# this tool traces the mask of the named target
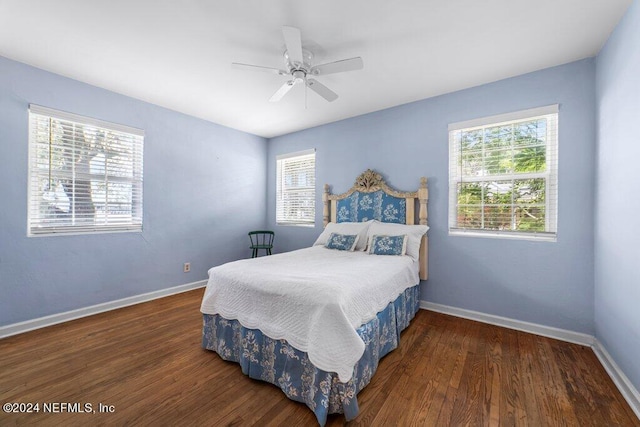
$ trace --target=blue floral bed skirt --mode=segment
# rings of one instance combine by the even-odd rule
[[[285,340],[274,340],[262,334],[258,329],[246,329],[236,320],[229,320],[217,315],[203,315],[203,348],[217,352],[222,359],[239,363],[243,373],[252,378],[262,380],[278,386],[290,399],[305,403],[314,413],[320,425],[324,426],[328,414],[344,413],[346,420],[353,420],[359,413],[357,395],[370,381],[377,368],[380,359],[398,346],[401,331],[407,327],[419,308],[419,284],[408,289],[382,311],[377,314],[376,318],[358,328],[357,332],[365,344],[364,354],[355,366],[352,378],[346,383],[340,382],[336,373],[328,372],[318,369],[310,362],[307,354],[294,348]]]

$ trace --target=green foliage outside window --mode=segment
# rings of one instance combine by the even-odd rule
[[[460,132],[459,140],[462,182],[458,183],[457,194],[457,227],[464,228],[492,230],[545,231],[545,223],[547,178],[543,176],[547,166],[546,149],[547,122],[545,118]]]

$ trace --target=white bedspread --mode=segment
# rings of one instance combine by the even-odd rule
[[[310,361],[319,369],[337,373],[341,381],[346,382],[351,378],[355,365],[364,352],[364,344],[356,332],[356,328],[372,319],[406,289],[419,283],[418,264],[407,256],[378,256],[365,253],[330,250],[320,246],[316,246],[291,252],[228,263],[209,270],[209,279],[200,310],[206,314],[218,314],[225,318],[238,320],[244,327],[259,330],[273,339],[286,339],[294,348],[308,353]]]

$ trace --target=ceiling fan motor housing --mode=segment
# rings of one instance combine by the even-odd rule
[[[287,50],[285,50],[284,55],[285,64],[289,72],[293,75],[293,71],[302,71],[307,74],[311,68],[311,63],[313,58],[313,54],[309,51],[303,48],[302,51],[303,63],[296,62],[292,62],[290,58],[289,54]]]

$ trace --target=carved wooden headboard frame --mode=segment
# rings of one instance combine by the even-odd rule
[[[368,169],[357,177],[353,187],[344,193],[335,195],[329,192],[330,188],[328,184],[324,184],[323,203],[323,223],[325,227],[330,222],[336,222],[337,216],[337,201],[347,198],[356,191],[363,193],[372,193],[381,190],[392,197],[403,198],[406,200],[406,224],[416,224],[427,225],[428,216],[427,205],[428,197],[427,178],[423,177],[420,178],[420,188],[414,192],[402,192],[394,190],[387,185],[380,174],[370,169]],[[419,258],[420,276],[420,280],[427,280],[428,276],[428,239],[426,235],[422,239]],[[415,212],[416,198],[419,203],[419,215],[416,221]]]

